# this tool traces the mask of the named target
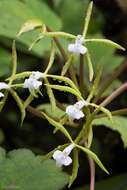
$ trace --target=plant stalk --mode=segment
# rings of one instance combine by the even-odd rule
[[[120,87],[113,92],[112,93],[111,95],[110,95],[105,99],[104,100],[100,105],[100,106],[104,106],[103,107],[107,105],[108,104],[113,100],[120,94],[125,90],[127,89],[127,82],[125,83]]]
[[[83,59],[84,61],[83,57],[84,59],[83,55],[80,54],[80,65],[79,70],[80,84],[80,91],[83,97],[84,97],[84,66]]]
[[[53,38],[55,42],[63,57],[65,62],[68,60],[68,57],[65,52],[59,41],[56,37],[53,37]],[[69,71],[71,78],[77,87],[79,87],[76,77],[75,71],[74,70],[72,66],[73,65],[70,65],[69,70]],[[48,32],[53,32],[51,30],[47,25],[46,27]]]

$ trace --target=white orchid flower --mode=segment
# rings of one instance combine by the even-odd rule
[[[69,119],[73,121],[75,119],[79,119],[84,117],[85,115],[84,114],[80,109],[84,108],[83,107],[88,105],[89,104],[85,101],[78,101],[76,104],[68,106],[66,109],[66,112],[69,117]]]
[[[85,43],[84,42],[84,38],[80,35],[78,35],[76,39],[75,43],[71,44],[68,45],[68,51],[69,51],[76,55],[82,54],[82,55],[86,53],[87,52],[87,48],[81,44]]]
[[[28,88],[31,93],[35,90],[39,88],[39,86],[43,85],[41,84],[43,83],[33,78],[29,77],[28,79],[25,79],[24,86],[24,88]]]
[[[32,73],[29,77],[29,78],[25,80],[24,84],[24,88],[28,88],[31,93],[33,93],[33,91],[39,88],[39,86],[43,85],[42,84],[42,82],[37,80],[41,78],[46,78],[46,74],[44,73],[42,73],[38,71],[32,71]]]
[[[72,160],[70,156],[69,155],[75,146],[75,144],[73,143],[67,147],[62,151],[58,150],[54,152],[53,157],[56,161],[56,165],[60,167],[63,165],[67,166],[71,164],[72,162]]]
[[[0,90],[5,89],[9,89],[11,87],[7,84],[2,82],[0,84]],[[4,95],[1,91],[0,93],[0,97],[4,97]]]

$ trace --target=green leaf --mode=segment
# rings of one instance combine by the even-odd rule
[[[51,43],[50,57],[49,62],[47,67],[45,71],[46,75],[50,69],[51,68],[54,61],[55,54],[54,43],[52,38]]]
[[[80,149],[87,154],[89,154],[87,155],[94,159],[94,161],[98,164],[100,168],[108,174],[109,174],[109,173],[106,168],[105,168],[100,160],[97,155],[88,149],[84,147],[77,145],[75,146]]]
[[[47,85],[50,87],[54,89],[62,91],[71,93],[76,96],[80,99],[83,100],[82,96],[75,90],[67,86],[55,85]]]
[[[94,120],[93,123],[93,124],[98,125],[104,125],[109,128],[120,133],[122,141],[123,141],[124,147],[125,149],[127,146],[127,119],[126,117],[118,116],[113,116],[112,115],[114,124],[113,128],[112,126],[108,119],[106,118],[99,118]]]
[[[49,25],[51,29],[56,31],[61,29],[61,22],[59,18],[55,15],[45,3],[39,0],[25,0],[24,3],[21,2],[17,0],[11,0],[7,1],[5,0],[1,0],[0,3],[0,9],[2,13],[1,15],[0,24],[1,28],[0,31],[0,35],[6,37],[10,39],[14,39],[22,24],[28,20],[33,19],[37,19],[42,20],[45,24]],[[30,45],[37,37],[40,31],[41,30],[39,30],[28,33],[26,33],[16,40],[25,46],[17,46],[17,48],[24,52],[30,53],[38,56],[42,58],[42,52],[50,49],[50,40],[46,38],[44,39],[39,43],[35,46],[33,48],[31,52],[28,51],[27,49]]]
[[[25,109],[21,100],[16,92],[12,89],[10,89],[10,92],[12,95],[17,104],[18,108],[19,107],[21,115],[21,126],[22,126],[26,113],[25,114]]]
[[[100,181],[95,184],[95,190],[125,190],[127,186],[127,179],[126,181],[127,177],[127,174],[121,174],[121,175],[113,177],[111,177],[107,179]],[[74,188],[74,190],[89,190],[90,187],[88,186],[84,186],[82,187]]]
[[[34,19],[30,19],[32,20],[27,20],[21,27],[19,31],[16,36],[18,37],[24,33],[27,32],[40,28],[43,29],[41,30],[45,32],[46,31],[46,27],[45,27],[43,22],[40,20]]]
[[[71,62],[72,64],[73,59],[73,55],[71,55],[65,64],[62,69],[61,75],[64,76],[68,70],[70,66]]]
[[[85,41],[86,43],[89,42],[101,43],[104,44],[115,47],[115,48],[125,51],[125,48],[124,48],[120,45],[110,40],[106,39],[86,39]]]
[[[20,190],[58,190],[60,189],[67,184],[69,179],[67,174],[64,173],[59,170],[56,170],[56,166],[54,161],[52,160],[48,160],[43,163],[40,162],[41,158],[41,156],[35,156],[30,150],[24,149],[20,149],[9,152],[6,156],[2,149],[0,149],[0,180],[0,189],[10,189],[14,190],[17,188]]]
[[[115,48],[102,43],[94,43],[90,42],[85,44],[88,49],[90,53],[94,69],[94,72],[96,72],[98,67],[98,63],[99,63],[101,58],[103,58],[103,74],[102,72],[103,78],[104,78],[108,76],[110,73],[111,75],[113,71],[121,64],[124,59],[124,57],[123,56],[119,56],[114,54]],[[97,34],[93,36],[89,36],[90,39],[92,37],[97,38],[103,38],[103,37],[100,33],[98,34]]]
[[[90,102],[90,101],[92,98],[99,84],[100,79],[102,71],[102,63],[101,61],[98,67],[95,79],[91,90],[90,91],[90,95],[89,93],[88,97],[86,101],[89,102]]]
[[[85,20],[84,28],[83,33],[83,37],[85,38],[87,33],[88,27],[90,20],[91,15],[93,6],[93,2],[91,1],[89,4],[86,15]]]
[[[63,81],[69,85],[76,91],[81,95],[80,91],[78,89],[74,83],[73,82],[73,81],[68,78],[63,76],[53,75],[46,75],[49,77],[53,78],[55,80],[56,79],[60,81]]]
[[[73,183],[77,176],[78,172],[79,164],[78,153],[78,149],[74,148],[73,153],[73,163],[72,176],[71,175],[68,187],[70,187]]]
[[[52,89],[47,85],[50,85],[48,79],[47,78],[43,79],[45,80],[46,87],[48,96],[50,101],[51,107],[52,112],[54,112],[56,108],[56,103],[54,95]]]
[[[89,73],[89,81],[92,81],[94,73],[93,68],[91,57],[88,51],[87,51],[85,55],[86,57],[88,67]]]
[[[0,48],[0,76],[2,76],[6,74],[7,75],[9,73],[11,64],[11,53],[5,49],[1,47]]]
[[[52,119],[46,114],[43,112],[41,112],[51,125],[53,125],[56,129],[61,131],[70,141],[72,144],[73,142],[73,141],[70,135],[66,129],[58,122],[57,122]]]
[[[109,119],[112,126],[113,127],[114,127],[114,123],[113,118],[111,112],[107,109],[101,106],[99,106],[93,103],[88,104],[98,109],[99,110],[103,111],[102,112],[106,114]]]

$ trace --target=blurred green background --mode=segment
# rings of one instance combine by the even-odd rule
[[[11,50],[12,40],[16,40],[17,53],[18,57],[18,68],[17,72],[38,70],[43,72],[48,62],[50,46],[50,42],[48,38],[43,39],[39,43],[35,45],[31,51],[28,51],[28,48],[38,35],[39,31],[31,32],[25,34],[19,38],[16,38],[16,34],[19,30],[21,25],[27,20],[32,19],[41,19],[54,31],[65,31],[77,35],[82,33],[85,16],[89,1],[87,0],[1,0],[0,3],[0,80],[3,81],[6,77],[10,76],[11,70]],[[28,112],[23,125],[20,129],[20,113],[15,103],[10,94],[2,112],[0,119],[0,141],[1,147],[5,148],[8,151],[19,148],[27,148],[31,150],[36,154],[44,154],[50,151],[58,145],[66,143],[65,137],[59,132],[54,135],[52,133],[52,129],[46,121],[33,115],[34,114]],[[100,158],[109,171],[112,177],[111,179],[107,179],[107,175],[97,167],[96,172],[97,190],[104,189],[105,184],[110,184],[105,189],[112,190],[127,190],[127,173],[127,160],[127,150],[123,148],[123,144],[118,133],[104,127],[99,127],[94,126],[94,139],[92,149]],[[94,0],[94,6],[87,36],[87,38],[107,38],[112,40],[127,48],[127,0]],[[126,59],[127,51],[123,52],[116,50],[115,48],[97,44],[89,44],[88,48],[90,52],[95,70],[102,57],[104,61],[103,76],[102,84],[112,74],[114,70],[127,60]],[[71,189],[80,190],[87,190],[88,187],[84,188],[85,185],[89,184],[89,168],[87,159],[81,152],[80,159],[80,167],[78,177]],[[127,93],[126,91],[110,104],[109,108],[113,110],[127,107]],[[103,97],[109,94],[127,80],[127,69],[126,69],[113,84],[106,91]],[[56,47],[56,56],[54,64],[50,72],[53,73],[60,74],[61,65],[63,65],[63,60],[60,55],[58,50]],[[43,91],[44,96],[34,100],[31,105],[34,107],[38,107],[39,105],[48,103],[48,99],[45,88]],[[63,103],[72,103],[72,99],[69,95],[58,92],[55,92],[56,99]],[[17,91],[24,101],[30,93],[26,90],[19,90]],[[66,52],[69,40],[60,39]],[[76,59],[74,63],[78,78],[78,63]],[[71,174],[71,166],[66,169],[67,173]],[[87,66],[85,70],[87,77]],[[43,106],[43,110],[48,108]],[[87,84],[88,88],[91,84]],[[116,174],[119,176],[115,178]]]

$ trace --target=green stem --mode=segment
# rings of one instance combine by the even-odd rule
[[[93,103],[96,103],[100,98],[104,92],[112,83],[124,70],[127,66],[127,61],[125,61],[111,76],[109,78],[103,85],[100,89],[93,101]]]
[[[112,93],[111,95],[110,95],[105,99],[104,100],[99,106],[103,106],[103,107],[107,105],[108,104],[113,100],[120,94],[125,90],[127,89],[127,82],[125,83],[120,87],[113,92]]]
[[[79,70],[80,84],[80,91],[83,97],[84,97],[84,66],[83,59],[84,61],[83,57],[84,59],[83,55],[80,54],[80,66]]]
[[[87,113],[86,116],[87,119],[85,125],[84,123],[83,127],[76,138],[74,142],[77,144],[79,143],[77,142],[79,142],[81,138],[84,138],[82,137],[86,134],[84,133],[87,132],[94,118],[97,113],[97,111],[95,111],[91,114],[89,109],[85,112]]]
[[[59,41],[56,37],[53,37],[53,38],[55,42],[63,57],[65,62],[69,59],[68,58],[64,50]],[[69,71],[71,78],[77,87],[79,87],[76,77],[76,76],[73,66],[72,68],[72,64],[71,66],[70,64]],[[50,32],[52,31],[50,29],[47,25],[46,28],[47,26],[47,31]]]

